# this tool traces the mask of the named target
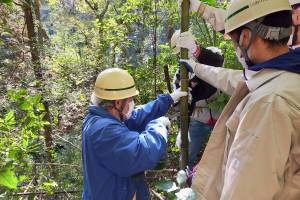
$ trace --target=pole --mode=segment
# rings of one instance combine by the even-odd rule
[[[185,169],[188,163],[188,129],[189,125],[188,104],[188,96],[187,96],[180,98],[180,118],[181,138],[182,142],[181,147],[181,160],[180,167],[181,169]],[[181,7],[181,32],[183,32],[188,31],[189,27],[189,10],[190,4],[189,0],[183,0]],[[186,67],[182,67],[181,70],[181,90],[184,91],[188,92],[188,73]],[[181,58],[186,59],[188,59],[188,50],[186,49],[181,48]]]

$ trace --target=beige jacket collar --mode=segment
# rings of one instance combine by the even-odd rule
[[[253,91],[261,86],[267,82],[268,82],[285,72],[286,71],[271,69],[264,69],[257,72],[252,73],[250,78],[246,82],[247,86],[251,93],[252,90]]]

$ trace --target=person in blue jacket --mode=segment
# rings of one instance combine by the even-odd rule
[[[88,115],[85,117],[82,129],[82,149],[83,163],[84,183],[83,200],[130,200],[135,199],[140,200],[149,199],[149,193],[147,185],[144,178],[144,171],[155,167],[166,152],[168,129],[170,122],[167,117],[161,117],[166,114],[171,105],[187,94],[178,90],[170,94],[162,94],[155,100],[146,104],[139,108],[134,110],[134,104],[133,97],[140,93],[136,90],[134,81],[130,74],[126,71],[118,68],[110,68],[101,72],[97,78],[95,85],[94,91],[91,98],[92,104],[89,108]]]

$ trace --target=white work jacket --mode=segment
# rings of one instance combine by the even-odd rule
[[[197,64],[195,74],[200,78],[231,96],[213,131],[197,170],[192,186],[199,200],[266,200],[300,200],[300,75],[280,70],[265,69],[252,75],[248,81],[244,81],[242,71],[219,68]]]

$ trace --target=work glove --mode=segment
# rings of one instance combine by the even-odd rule
[[[180,149],[181,147],[182,142],[181,137],[181,133],[180,131],[177,135],[176,139],[176,143],[175,143],[178,148]],[[191,140],[190,137],[189,132],[188,134],[188,138],[189,144]]]
[[[211,6],[205,5],[204,12],[202,13],[200,13],[206,22],[210,24],[213,28],[215,31],[219,32],[223,32],[225,29],[225,25],[226,11],[220,8],[216,8]]]
[[[163,117],[158,118],[155,120],[163,124],[166,128],[168,130],[170,129],[171,123],[168,117],[163,116]],[[168,133],[166,133],[160,132],[161,136],[162,135],[166,142],[168,141]]]
[[[170,95],[174,102],[175,103],[179,101],[181,97],[189,95],[188,94],[188,93],[184,91],[181,91],[181,88],[176,89],[173,93],[170,94]]]
[[[174,41],[175,41],[175,48],[184,48],[188,49],[188,57],[190,58],[195,57],[193,58],[198,58],[201,52],[201,49],[199,45],[198,46],[196,40],[194,37],[191,32],[187,31],[187,32],[180,33],[178,37],[176,37]]]
[[[161,122],[169,131],[171,124],[171,123],[168,117],[163,116],[163,117],[158,118],[157,121]]]
[[[205,4],[200,1],[196,0],[190,0],[190,12],[197,11],[199,11],[202,16],[206,22],[210,24],[213,28],[215,30],[218,32],[221,32],[225,30],[224,26],[225,22],[226,15],[226,11],[220,8],[216,8]],[[178,0],[178,4],[180,8],[183,0]],[[201,7],[201,8],[198,7],[202,6]]]
[[[190,7],[189,12],[197,11],[195,12],[197,12],[202,2],[197,0],[189,0],[190,2]],[[180,9],[183,0],[178,0],[178,5]]]
[[[185,188],[181,189],[176,193],[175,194],[177,198],[175,199],[182,200],[196,200],[196,195],[194,191],[193,192],[192,188]]]
[[[189,60],[185,59],[180,59],[179,64],[180,64],[180,68],[181,67],[185,66],[188,72],[193,73],[194,73],[194,71],[196,67],[197,63],[192,59],[187,59]]]
[[[179,186],[183,186],[185,185],[188,178],[188,172],[187,174],[186,170],[181,170],[177,173],[176,180]]]

